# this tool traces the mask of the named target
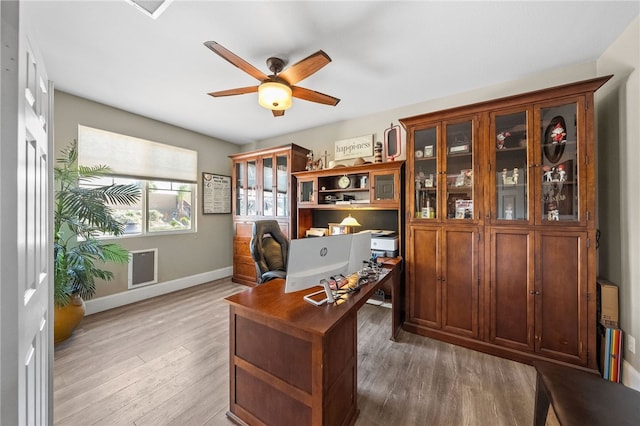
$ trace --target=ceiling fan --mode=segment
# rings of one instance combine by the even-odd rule
[[[268,58],[266,62],[273,75],[267,75],[233,53],[214,41],[208,41],[203,44],[224,59],[260,81],[260,85],[225,90],[207,93],[214,97],[219,97],[258,92],[260,105],[268,109],[272,110],[274,117],[283,116],[285,110],[291,107],[293,97],[309,101],[333,106],[337,105],[340,99],[312,90],[297,86],[295,84],[315,73],[331,61],[330,57],[321,50],[300,61],[283,71],[285,60],[275,57]]]

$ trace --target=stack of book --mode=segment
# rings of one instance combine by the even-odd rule
[[[603,347],[602,362],[602,373],[604,379],[614,382],[620,382],[620,376],[622,355],[622,331],[618,328],[604,327],[604,334],[602,343]]]

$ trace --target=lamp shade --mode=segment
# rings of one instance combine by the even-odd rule
[[[340,224],[340,226],[361,226],[355,218],[353,218],[349,213],[348,217],[344,218]]]
[[[258,89],[259,104],[265,108],[278,111],[285,110],[291,107],[292,103],[292,89],[287,85],[279,82],[271,81],[261,83]]]

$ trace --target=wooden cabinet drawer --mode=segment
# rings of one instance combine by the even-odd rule
[[[251,238],[252,234],[252,232],[253,222],[238,222],[236,223],[235,224],[235,236],[238,237],[246,237]]]
[[[234,259],[234,276],[240,277],[251,280],[255,282],[256,280],[256,270],[255,263],[251,257],[235,256]]]
[[[246,256],[251,257],[250,248],[250,238],[234,238],[234,256]]]

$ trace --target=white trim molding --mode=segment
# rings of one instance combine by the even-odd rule
[[[232,266],[220,269],[152,285],[133,289],[123,292],[97,298],[85,302],[86,308],[86,315],[89,315],[133,303],[143,300],[202,284],[216,280],[232,276]]]
[[[629,363],[623,359],[622,374],[622,382],[624,385],[637,391],[640,391],[640,373]]]

